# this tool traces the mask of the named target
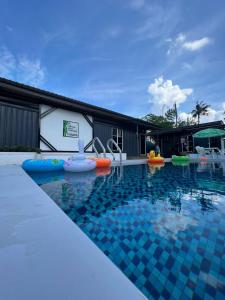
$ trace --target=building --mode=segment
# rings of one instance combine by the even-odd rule
[[[217,121],[215,122],[204,123],[197,125],[189,126],[174,128],[163,129],[157,130],[148,134],[152,138],[160,145],[161,152],[164,157],[168,158],[175,154],[176,155],[195,152],[195,146],[199,146],[208,147],[208,139],[193,139],[192,135],[197,132],[204,129],[211,128],[225,129],[225,124],[221,121]],[[210,138],[211,147],[216,147],[221,148],[221,138]]]
[[[125,115],[72,99],[2,78],[0,78],[0,148],[5,147],[25,146],[31,148],[39,148],[43,151],[52,152],[71,152],[78,151],[78,138],[84,140],[86,152],[93,152],[91,143],[94,137],[99,137],[105,147],[109,138],[113,138],[128,157],[146,155],[146,131],[159,129],[155,125],[142,120]]]

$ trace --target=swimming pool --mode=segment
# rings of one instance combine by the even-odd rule
[[[215,164],[208,164],[203,163],[184,166],[174,166],[168,163],[163,167],[150,167],[146,165],[119,167],[99,171],[82,174],[55,173],[29,174],[41,187],[90,238],[127,276],[149,299],[224,299],[225,295],[225,165]]]

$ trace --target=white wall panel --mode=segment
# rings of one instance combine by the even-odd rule
[[[92,140],[93,134],[93,129],[83,116],[83,115],[79,113],[61,109],[57,109],[48,115],[41,119],[40,126],[40,134],[55,148],[59,151],[78,151],[78,138],[84,140],[84,145],[86,145]],[[68,121],[77,122],[79,125],[79,138],[65,137],[63,135],[63,120]],[[41,114],[51,107],[45,105],[41,105]],[[45,147],[41,141],[41,150],[50,150],[46,145]],[[87,117],[92,121],[92,116]],[[91,151],[91,147],[89,147],[88,150]]]

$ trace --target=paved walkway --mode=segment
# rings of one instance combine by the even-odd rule
[[[63,212],[33,181],[19,166],[0,166],[0,278],[0,299],[5,300],[93,300],[127,300],[146,299],[140,292],[122,273],[89,239]]]

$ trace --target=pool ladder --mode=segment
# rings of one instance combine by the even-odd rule
[[[112,148],[111,149],[111,144],[113,144],[116,148],[119,153],[120,157],[120,164],[122,164],[122,152],[120,148],[116,142],[111,138],[107,140],[107,148],[111,154],[113,158],[114,162],[116,160],[115,155]],[[96,155],[96,157],[99,157],[100,155],[96,147],[96,143],[97,141],[102,151],[103,155],[103,157],[106,157],[106,152],[105,148],[102,143],[100,139],[97,137],[95,137],[92,141],[92,145]]]
[[[116,142],[111,137],[107,142],[107,147],[113,158],[114,161],[115,159],[115,155],[111,147],[110,148],[110,144],[116,145],[115,146],[119,153],[120,157],[120,164],[122,164],[122,152],[120,148]]]
[[[101,155],[99,154],[97,149],[95,145],[95,144],[97,141],[99,145],[102,150],[103,156],[105,159],[106,157],[106,152],[105,148],[102,143],[100,139],[97,137],[95,137],[92,141],[92,145],[95,152],[97,158]]]

